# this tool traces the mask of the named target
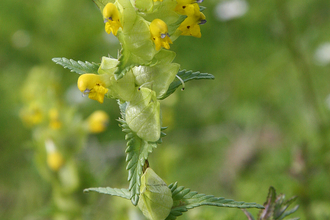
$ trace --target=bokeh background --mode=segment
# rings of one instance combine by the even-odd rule
[[[266,199],[269,186],[274,186],[278,193],[284,193],[288,198],[297,194],[300,209],[293,215],[302,219],[330,219],[330,108],[330,0],[244,0],[226,1],[207,0],[200,5],[206,6],[207,23],[202,26],[202,38],[181,37],[170,47],[178,54],[174,62],[181,63],[181,68],[210,73],[215,76],[215,80],[188,82],[184,92],[179,91],[161,103],[163,114],[163,125],[168,127],[163,143],[149,156],[151,167],[168,183],[177,181],[182,185],[202,193],[262,204]],[[51,219],[51,185],[40,176],[33,159],[34,151],[31,130],[23,125],[19,117],[22,101],[21,88],[31,69],[36,66],[42,66],[57,74],[61,83],[60,96],[66,104],[74,107],[84,119],[95,110],[102,109],[107,111],[111,118],[107,132],[89,136],[84,148],[76,156],[77,165],[89,171],[81,174],[81,197],[85,197],[81,219],[143,219],[136,208],[124,200],[94,193],[82,194],[82,188],[97,186],[127,187],[127,174],[125,170],[124,136],[116,120],[120,116],[116,100],[106,100],[104,105],[89,99],[79,99],[81,95],[76,87],[77,74],[69,72],[51,61],[52,57],[65,57],[83,61],[100,62],[101,57],[109,54],[115,57],[120,47],[116,38],[105,33],[101,14],[92,1],[65,0],[1,0],[0,5],[0,163],[0,219]],[[245,219],[243,212],[237,209],[201,207],[188,212],[178,219]],[[255,215],[258,210],[251,210]]]

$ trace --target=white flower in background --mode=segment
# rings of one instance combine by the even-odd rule
[[[314,56],[314,58],[316,62],[316,64],[324,66],[330,63],[330,42],[325,42],[327,43],[322,43],[316,50]]]
[[[244,15],[248,10],[248,3],[244,0],[230,0],[232,1],[219,2],[215,8],[215,14],[218,19],[222,21],[225,21],[240,17]]]

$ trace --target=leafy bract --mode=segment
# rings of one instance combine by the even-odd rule
[[[188,71],[184,70],[180,70],[177,74],[177,76],[178,76],[185,82],[192,80],[207,79],[214,79],[214,77],[212,74],[206,73],[202,73],[198,71],[196,72],[194,72],[190,70]],[[179,79],[175,79],[170,85],[166,93],[158,98],[160,100],[164,99],[173,93],[174,93],[177,88],[181,85],[182,85],[181,81]]]
[[[95,188],[88,188],[84,190],[85,193],[93,191],[96,192],[104,194],[107,194],[124,198],[126,199],[130,199],[130,193],[128,189],[122,189],[107,187],[97,187]]]
[[[169,185],[170,190],[171,188],[173,201],[173,206],[169,215],[165,220],[174,220],[184,212],[188,211],[188,210],[196,207],[205,205],[212,206],[222,207],[239,208],[257,208],[261,209],[265,207],[255,203],[238,202],[230,199],[226,199],[222,197],[215,197],[212,195],[199,194],[195,191],[189,191],[191,190],[182,186],[177,187],[177,182],[176,182]]]
[[[81,61],[77,61],[70,59],[64,58],[64,57],[62,58],[53,58],[52,61],[64,67],[65,68],[70,69],[71,72],[75,72],[79,74],[89,73],[93,73],[97,74],[98,72],[99,64],[93,63],[93,62],[91,63],[87,61],[83,62]]]
[[[138,203],[140,193],[141,179],[143,172],[142,170],[146,159],[148,158],[149,153],[151,153],[153,149],[157,147],[157,143],[147,142],[140,138],[133,132],[131,130],[127,124],[122,118],[118,120],[121,124],[122,129],[126,134],[125,139],[127,140],[126,157],[127,167],[126,165],[126,170],[128,170],[128,176],[130,196],[131,201],[133,205],[137,205]]]
[[[156,92],[156,97],[160,97],[165,94],[169,87],[169,86],[173,81],[179,69],[180,65],[176,63],[171,63],[175,57],[175,52],[167,50],[162,50],[154,56],[153,63],[149,66],[138,66],[133,68],[132,71],[135,77],[137,85],[145,87],[151,89]]]
[[[122,46],[120,57],[117,59],[121,62],[117,65],[118,68],[115,73],[117,79],[119,79],[132,67],[138,65],[146,65],[150,64],[153,58],[156,53],[155,47],[151,39],[149,27],[149,23],[139,16],[136,16],[132,26],[131,24],[129,28],[124,27],[124,29],[122,32],[118,32],[118,38]],[[126,15],[129,12],[125,12]]]
[[[159,100],[157,100],[155,92],[147,88],[142,87],[136,92],[134,97],[129,103],[127,107],[125,112],[126,122],[130,129],[135,132],[138,137],[145,141],[150,142],[155,142],[160,139],[161,131],[160,105]]]

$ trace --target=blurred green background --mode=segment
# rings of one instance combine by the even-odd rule
[[[210,73],[215,76],[215,80],[188,82],[184,92],[179,91],[161,103],[163,112],[163,126],[169,126],[164,142],[149,156],[151,167],[168,183],[177,181],[182,185],[202,193],[230,198],[240,201],[263,203],[266,199],[269,186],[274,186],[278,193],[283,193],[290,197],[297,194],[300,207],[295,216],[304,219],[330,219],[330,125],[329,121],[330,95],[330,0],[260,0],[238,1],[232,6],[226,1],[207,0],[201,4],[207,8],[204,12],[208,22],[202,26],[202,39],[181,36],[170,48],[178,54],[174,62],[181,63],[181,68]],[[18,115],[22,105],[21,88],[31,68],[35,66],[44,66],[57,73],[61,80],[61,95],[66,102],[75,106],[84,119],[96,109],[106,110],[111,118],[108,130],[101,134],[90,136],[85,148],[77,156],[77,164],[88,168],[94,177],[83,173],[81,188],[96,186],[128,187],[127,174],[125,170],[124,136],[115,119],[120,116],[116,100],[106,100],[104,105],[86,98],[83,102],[72,103],[70,94],[79,92],[75,85],[78,75],[51,62],[52,57],[65,57],[83,61],[100,62],[101,57],[109,54],[115,57],[120,47],[116,38],[105,33],[101,14],[92,1],[36,0],[1,0],[0,5],[0,161],[0,219],[51,219],[42,211],[49,205],[51,186],[41,178],[33,161],[33,149],[31,145],[31,131],[23,126]],[[81,196],[92,198],[83,206],[84,219],[140,219],[137,209],[125,201],[118,198],[90,193]],[[188,212],[178,219],[245,219],[243,212],[237,209],[201,207]]]

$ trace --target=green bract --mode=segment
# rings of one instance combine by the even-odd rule
[[[138,66],[133,68],[133,72],[137,85],[149,88],[156,92],[157,98],[162,96],[167,91],[169,86],[173,81],[175,77],[179,70],[180,65],[175,63],[171,63],[175,56],[174,52],[167,50],[161,50],[155,57],[153,61],[155,64],[148,66]]]
[[[117,59],[110,58],[106,57],[102,57],[102,61],[98,71],[100,75],[101,74],[105,74],[108,76],[109,82],[109,90],[108,95],[113,98],[118,98],[124,101],[130,101],[133,97],[134,96],[136,91],[135,86],[135,80],[132,71],[127,72],[124,77],[118,80],[116,80],[114,72],[116,71],[117,67],[116,67],[119,62]]]
[[[128,104],[125,115],[127,123],[131,130],[137,134],[140,138],[146,141],[155,142],[159,140],[161,132],[160,109],[160,104],[156,97],[156,92],[149,89],[141,87],[135,94],[134,98]]]
[[[166,184],[151,168],[147,168],[145,172],[141,177],[140,198],[138,206],[146,217],[150,220],[164,220],[169,214],[171,210],[173,203],[172,195],[171,191]]]

